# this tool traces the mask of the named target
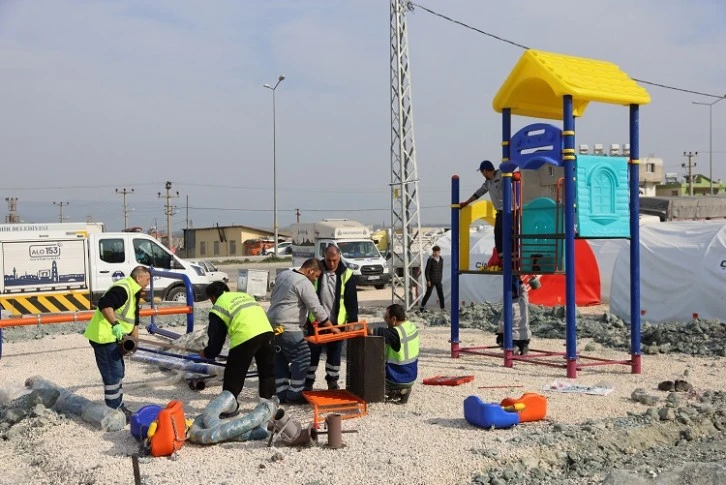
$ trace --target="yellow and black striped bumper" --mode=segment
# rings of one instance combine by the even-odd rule
[[[32,295],[28,295],[6,296],[0,297],[0,305],[4,310],[9,311],[14,315],[22,315],[52,313],[58,313],[72,311],[91,310],[90,294],[86,292],[61,292],[59,293],[48,293]]]

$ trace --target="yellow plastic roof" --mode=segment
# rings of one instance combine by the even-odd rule
[[[562,119],[563,103],[562,97],[568,94],[573,96],[573,107],[575,116],[582,116],[590,101],[623,105],[637,104],[642,105],[650,103],[650,95],[615,64],[611,62],[528,49],[521,57],[493,100],[493,109],[499,113],[505,108],[511,108],[513,115],[551,119]]]

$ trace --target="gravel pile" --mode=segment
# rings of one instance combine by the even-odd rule
[[[646,354],[671,353],[681,353],[704,356],[726,356],[726,324],[717,320],[704,320],[697,319],[687,322],[670,322],[655,324],[643,320],[641,335],[642,352]],[[595,342],[603,346],[627,351],[630,346],[630,336],[629,325],[615,315],[606,312],[598,316],[577,313],[577,338],[591,338]],[[566,332],[565,315],[565,307],[548,307],[530,306],[530,325],[534,337],[539,338],[564,340]],[[460,308],[460,327],[481,329],[488,333],[495,334],[501,313],[501,305],[485,303]],[[413,319],[431,326],[450,326],[450,315],[443,313],[414,314]],[[587,351],[596,349],[592,346]]]
[[[707,391],[700,395],[671,392],[660,407],[647,407],[641,414],[632,412],[626,417],[586,421],[580,425],[557,424],[533,430],[511,438],[508,442],[529,451],[527,456],[504,463],[500,461],[497,467],[476,473],[470,483],[500,485],[514,483],[525,483],[533,485],[563,485],[591,483],[601,483],[610,485],[683,484],[721,484],[726,482],[726,393]],[[471,449],[474,453],[497,459],[499,454],[496,449]],[[643,389],[634,391],[634,397],[644,395]]]
[[[449,356],[449,315],[433,311],[410,318],[418,324],[422,341],[418,383],[407,406],[370,402],[366,418],[345,420],[343,429],[357,429],[358,433],[344,435],[345,449],[333,450],[318,446],[302,450],[256,442],[203,446],[187,445],[171,459],[143,458],[141,464],[142,483],[163,485],[175,483],[404,484],[451,484],[658,485],[726,483],[726,369],[720,356],[726,342],[722,323],[701,321],[643,326],[644,361],[642,375],[632,375],[626,366],[607,366],[578,372],[577,384],[594,385],[604,380],[615,389],[605,397],[541,391],[555,379],[564,380],[564,370],[516,363],[513,369],[502,368],[500,360],[469,355],[453,361]],[[51,410],[54,393],[39,391],[21,393],[16,390],[28,376],[39,374],[87,398],[100,401],[103,388],[87,341],[80,335],[86,324],[14,328],[3,332],[6,344],[0,364],[0,459],[4,464],[0,484],[30,483],[111,484],[132,483],[131,457],[140,447],[127,431],[102,433],[76,418],[62,416]],[[526,392],[542,392],[548,399],[547,419],[506,430],[483,430],[469,425],[463,417],[463,399],[474,394],[491,403]],[[222,389],[217,385],[196,392],[183,385],[133,388],[138,383],[167,376],[156,367],[127,361],[127,404],[133,409],[152,403],[163,405],[176,398],[183,401],[188,418],[196,417]],[[622,358],[630,337],[623,321],[607,315],[578,315],[578,338],[604,358]],[[492,344],[501,306],[477,305],[461,309],[462,339],[468,345]],[[532,307],[532,327],[538,349],[561,350],[564,339],[564,309]],[[436,375],[475,375],[475,381],[459,386],[423,386],[420,380]],[[202,346],[208,306],[197,309],[197,332],[185,337],[185,346]],[[249,412],[256,404],[257,379],[249,379],[241,397],[243,412]],[[157,324],[184,334],[185,316],[158,317]],[[312,408],[292,405],[287,412],[306,424],[312,419]],[[380,321],[381,308],[362,310],[372,324]],[[318,385],[324,385],[324,367],[318,367]],[[496,386],[504,389],[482,389],[478,386]]]

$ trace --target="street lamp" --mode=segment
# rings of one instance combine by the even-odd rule
[[[713,105],[726,98],[726,94],[723,97],[719,98],[714,101],[710,103],[692,101],[692,104],[708,106],[709,108],[709,168],[710,190],[710,195],[713,195],[713,150],[712,137],[713,133],[712,114],[712,109]]]
[[[278,86],[285,78],[285,76],[281,74],[273,88],[270,84],[264,84],[263,87],[270,89],[272,93],[273,121],[273,201],[274,223],[273,221],[274,229],[274,253],[277,258],[278,254],[278,230],[277,207],[276,169],[276,102],[275,93]]]

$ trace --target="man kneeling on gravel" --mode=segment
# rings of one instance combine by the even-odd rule
[[[368,328],[368,335],[384,337],[385,341],[386,373],[385,393],[386,401],[395,403],[404,404],[408,401],[417,376],[419,348],[419,338],[417,329],[414,324],[407,320],[404,308],[398,304],[393,304],[386,308],[384,317],[387,327]]]

